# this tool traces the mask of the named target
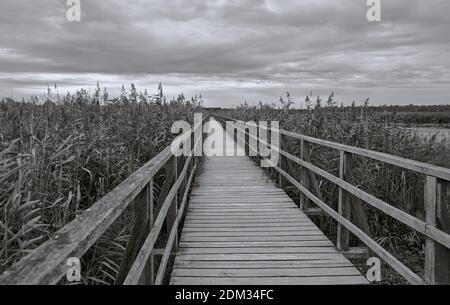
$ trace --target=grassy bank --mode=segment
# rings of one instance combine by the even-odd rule
[[[35,98],[25,101],[3,99],[0,104],[0,273],[48,239],[51,235],[89,207],[146,162],[169,145],[173,136],[170,132],[171,123],[181,119],[191,121],[194,113],[201,107],[201,100],[197,98],[186,100],[182,95],[177,99],[169,100],[164,97],[161,91],[153,97],[139,93],[133,85],[129,90],[123,90],[120,97],[109,100],[105,91],[101,97],[98,90],[92,96],[83,90],[74,95],[61,97],[50,95],[44,101]],[[129,216],[124,214],[98,241],[82,259],[84,283],[113,284],[130,232]]]

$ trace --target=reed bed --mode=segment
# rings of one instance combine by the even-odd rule
[[[169,100],[163,94],[161,85],[158,94],[150,96],[145,92],[140,94],[133,84],[129,90],[123,88],[120,97],[109,100],[107,91],[100,92],[99,85],[93,95],[82,89],[75,94],[62,97],[50,92],[44,100],[34,97],[29,100],[18,101],[4,98],[0,104],[0,273],[48,239],[51,235],[101,198],[141,166],[169,145],[174,136],[170,132],[171,124],[177,120],[192,120],[194,112],[198,112],[201,107],[201,98],[197,97],[187,100],[182,94],[176,99]],[[83,258],[83,282],[89,284],[110,284],[114,282],[129,235],[131,226],[131,217],[124,216],[106,232]]]
[[[370,107],[367,100],[360,106],[353,104],[349,107],[338,106],[334,101],[333,93],[324,104],[319,96],[314,103],[309,95],[305,101],[308,109],[291,109],[292,97],[288,94],[286,98],[280,98],[280,103],[251,105],[246,103],[234,109],[223,112],[226,116],[245,121],[279,121],[282,129],[318,138],[387,153],[450,168],[450,148],[447,140],[440,140],[435,136],[425,139],[413,130],[398,127],[378,114],[384,111],[381,107]],[[352,165],[354,178],[352,183],[369,193],[419,218],[424,220],[424,197],[423,192],[424,176],[362,157],[352,157]],[[424,249],[424,237],[404,225],[364,203],[360,203],[364,207],[371,233],[374,239],[420,275],[423,271]],[[336,151],[316,145],[310,145],[311,160],[313,164],[338,176],[339,168],[339,155]],[[337,210],[338,188],[326,180],[317,177],[321,195],[330,206]],[[314,217],[314,220],[331,239],[336,239],[336,222],[327,216]],[[283,149],[300,157],[300,141],[283,137]],[[388,271],[383,275],[384,283],[397,283],[402,281],[395,272]],[[300,182],[300,167],[290,162],[285,167],[296,180]],[[293,199],[298,201],[300,193],[287,189]],[[351,242],[355,247],[360,243],[354,238]],[[273,171],[273,179],[277,181],[278,175]]]

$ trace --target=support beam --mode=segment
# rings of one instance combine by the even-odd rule
[[[167,224],[167,232],[171,231],[178,213],[178,189],[177,192],[176,192],[170,208],[167,215],[166,226]],[[177,181],[178,177],[178,157],[174,156],[173,157],[173,169],[174,181]],[[175,238],[175,243],[174,241],[175,246],[172,248],[174,253],[178,250],[178,233],[176,233]]]
[[[284,185],[283,181],[283,177],[280,173],[279,175],[278,180],[279,187],[282,189]],[[283,157],[281,154],[279,157],[279,167],[283,169],[284,167],[284,162]],[[283,149],[283,137],[284,136],[280,135],[280,141],[279,145],[280,149]]]
[[[155,218],[154,211],[154,181],[152,177],[148,186],[149,192],[148,191],[150,209],[149,207],[149,233],[152,228],[154,223]],[[148,282],[151,286],[152,285],[154,284],[155,274],[155,265],[154,254],[151,254],[150,257],[147,268],[148,274],[149,272],[149,277],[150,277]]]
[[[309,208],[309,209],[302,211],[308,216],[319,216],[323,215],[323,211],[319,208]]]
[[[350,221],[350,204],[349,197],[346,191],[339,187],[338,212],[341,215]],[[342,225],[339,222],[337,225],[337,248],[341,251],[349,251],[349,231]],[[340,153],[339,174],[339,178],[345,180],[347,169],[347,156],[345,152],[341,151]]]
[[[427,176],[426,178],[424,192],[426,219],[427,224],[449,233],[449,210],[448,206],[449,198],[449,193],[448,182],[440,181],[435,177]],[[425,246],[425,281],[430,284],[450,284],[450,261],[449,249],[436,242],[432,238],[427,238]]]
[[[363,207],[365,203],[361,200],[347,193],[349,198],[351,213],[353,222],[362,230],[368,235],[372,236],[369,224],[368,223],[366,215]],[[345,152],[346,158],[346,165],[345,176],[346,180],[356,186],[357,182],[353,173],[353,166],[352,161],[351,154]]]
[[[346,258],[351,259],[367,259],[369,256],[369,249],[365,247],[351,247],[347,250],[342,252],[342,253]]]
[[[134,217],[135,221],[133,229],[130,235],[124,255],[115,282],[116,286],[122,284],[126,277],[138,253],[144,242],[146,237],[150,231],[148,224],[150,220],[149,218],[150,214],[150,205],[148,193],[150,189],[146,186],[136,198],[133,203],[134,213]]]
[[[300,193],[300,209],[303,210],[307,210],[309,205],[308,204],[308,200],[306,196],[301,192]],[[307,187],[307,176],[306,172],[309,170],[305,169],[307,168],[301,167],[301,175],[300,182],[303,186]],[[301,154],[300,158],[305,161],[306,150],[305,152],[306,146],[305,140],[301,140]]]

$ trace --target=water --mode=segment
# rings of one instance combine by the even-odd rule
[[[413,128],[408,128],[410,129],[416,132],[417,132],[417,134],[425,139],[429,139],[436,134],[436,138],[438,141],[447,139],[446,140],[450,141],[450,129],[448,128],[428,127],[411,127]]]

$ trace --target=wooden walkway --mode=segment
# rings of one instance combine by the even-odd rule
[[[179,285],[216,284],[247,284],[251,285],[278,284],[291,284],[295,285],[308,284],[367,284],[366,280],[354,266],[337,250],[333,244],[319,229],[294,203],[285,192],[268,179],[263,170],[247,157],[210,157],[206,158],[193,190],[171,278],[171,284]]]
[[[179,142],[166,148],[85,211],[59,230],[50,238],[0,275],[0,285],[62,284],[69,270],[73,272],[73,259],[82,257],[125,212],[134,209],[134,225],[114,283],[128,285],[161,285],[166,283],[166,270],[173,266],[170,284],[366,284],[366,280],[280,188],[267,178],[263,170],[247,157],[210,157],[204,159],[203,166],[198,167],[199,158],[194,155],[194,146],[201,143],[198,136],[204,128],[205,118],[181,136],[182,142],[194,135],[195,143],[190,143],[190,155],[180,156]],[[305,172],[301,182],[297,181],[286,168],[277,165],[272,169],[323,212],[337,222],[337,239],[340,250],[349,250],[348,238],[350,233],[382,260],[411,284],[450,284],[450,223],[450,169],[432,165],[379,152],[328,141],[281,129],[280,134],[287,140],[297,141],[301,149],[299,157],[279,148],[280,157],[300,166]],[[352,161],[355,156],[367,158],[383,166],[387,165],[410,171],[423,176],[425,219],[418,218],[360,189],[347,178],[352,176]],[[363,230],[365,214],[363,205],[369,206],[386,216],[391,217],[426,238],[423,276],[419,276],[373,239],[369,230]],[[339,176],[334,175],[310,162],[310,145],[328,148],[339,153]],[[306,187],[311,177],[329,181],[338,188],[339,195],[337,211]],[[213,149],[230,153],[221,136],[222,126],[212,119],[214,134],[222,139]],[[166,174],[158,199],[154,197],[155,179],[163,169]],[[171,256],[174,248],[179,249],[174,264]],[[158,239],[166,242],[163,248],[156,249]],[[185,215],[185,224],[180,239],[178,233]],[[188,194],[192,190],[191,201],[188,205]],[[197,167],[200,171],[193,185]],[[350,218],[350,211],[359,216]],[[233,123],[232,118],[221,117]]]

